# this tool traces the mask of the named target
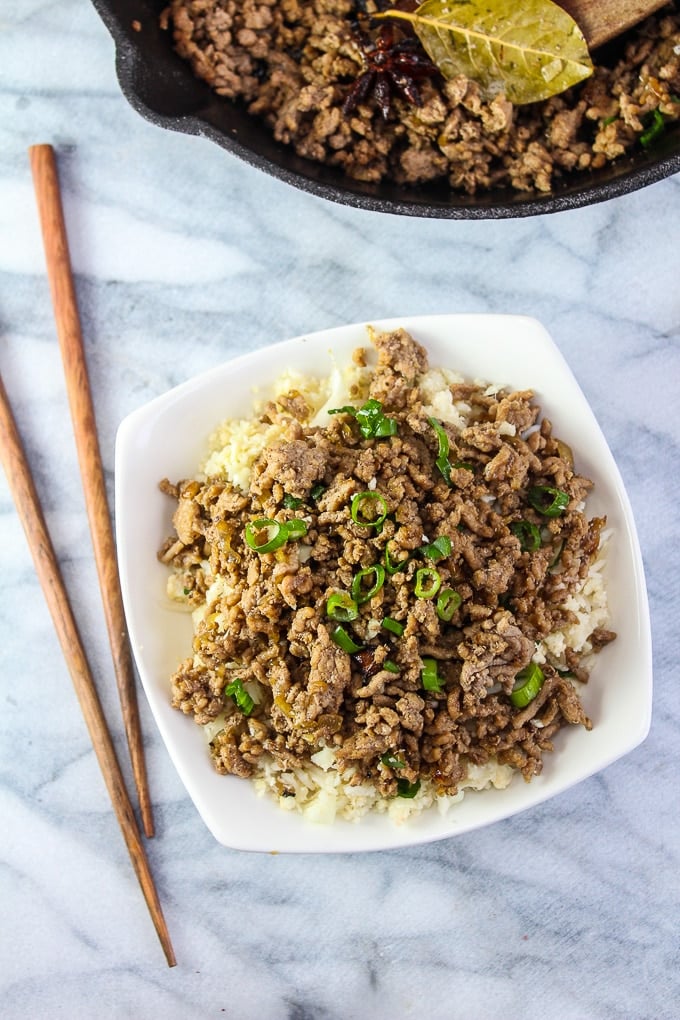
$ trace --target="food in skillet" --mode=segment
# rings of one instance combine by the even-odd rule
[[[300,156],[336,167],[355,180],[374,183],[386,180],[413,185],[434,182],[468,194],[505,188],[550,193],[554,183],[622,159],[639,147],[651,148],[680,116],[680,13],[672,2],[613,47],[596,50],[593,64],[576,26],[557,5],[540,0],[519,4],[506,0],[469,0],[465,3],[430,0],[419,6],[410,0],[393,3],[374,0],[171,0],[163,16],[177,51],[225,101],[236,101],[267,124],[276,140],[292,147]],[[507,45],[507,22],[524,19],[528,7],[537,11],[529,37],[523,24],[513,31],[514,46]],[[537,64],[534,60],[539,29],[548,54]],[[446,23],[454,10],[464,29],[452,34]],[[483,31],[467,31],[469,17]]]
[[[287,376],[253,419],[226,422],[215,436],[202,476],[162,486],[176,502],[173,533],[158,555],[170,566],[169,595],[194,610],[194,649],[172,677],[172,704],[206,728],[215,769],[242,777],[277,795],[281,806],[323,821],[385,809],[398,819],[433,803],[448,808],[467,788],[505,787],[517,771],[527,780],[540,773],[557,731],[570,724],[591,728],[577,690],[588,678],[588,657],[612,639],[602,574],[604,517],[588,518],[584,505],[592,483],[577,473],[571,449],[555,436],[529,391],[513,392],[430,367],[423,347],[402,329],[370,335],[371,345],[355,352],[353,364],[324,381]]]

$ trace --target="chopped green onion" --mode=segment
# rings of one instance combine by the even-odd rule
[[[350,511],[352,519],[356,524],[366,527],[379,527],[383,523],[387,516],[387,504],[383,496],[378,492],[366,490],[362,492],[355,494],[352,499]],[[368,518],[365,512],[371,503],[376,503],[379,509],[377,515],[373,518]]]
[[[358,617],[358,607],[356,602],[348,592],[338,592],[330,595],[326,604],[326,612],[329,618],[335,621],[342,622],[350,622],[354,620]]]
[[[463,469],[474,473],[475,468],[473,463],[468,461],[457,461],[450,466],[454,469]]]
[[[438,454],[435,463],[447,484],[451,486],[451,472],[452,466],[449,460],[449,454],[450,444],[448,435],[438,420],[433,417],[429,417],[428,421],[436,433],[438,441]]]
[[[445,622],[449,622],[462,603],[462,598],[458,592],[450,588],[446,588],[441,590],[437,598],[436,607],[436,611],[439,618]]]
[[[394,674],[398,674],[402,671],[398,664],[393,661],[388,659],[389,660],[385,660],[382,666],[383,670],[387,671]]]
[[[382,619],[382,628],[394,634],[399,637],[401,637],[405,629],[404,624],[388,616]]]
[[[329,410],[328,414],[346,413],[352,415],[356,420],[363,438],[383,438],[398,434],[398,424],[396,419],[387,417],[382,410],[382,403],[374,398],[370,398],[358,409],[350,405],[345,405],[339,408]]]
[[[535,524],[524,519],[511,523],[510,530],[519,540],[522,551],[536,551],[541,545],[541,536],[539,528]]]
[[[529,502],[536,511],[544,516],[551,517],[556,517],[562,514],[569,504],[569,493],[554,487],[548,486],[534,486],[529,488],[528,493]]]
[[[430,543],[419,548],[419,552],[425,557],[436,561],[447,557],[451,554],[452,544],[450,537],[442,535]]]
[[[433,598],[439,590],[442,582],[441,577],[436,569],[425,567],[416,571],[414,592],[417,598],[429,599]]]
[[[419,779],[415,783],[411,784],[405,779],[397,779],[397,796],[406,799],[411,799],[415,797],[420,788],[421,783]]]
[[[354,576],[351,587],[352,595],[357,604],[360,605],[370,600],[383,586],[385,579],[385,570],[383,566],[379,564],[375,564],[370,567],[361,570]],[[364,580],[372,577],[373,579],[368,588],[364,588]]]
[[[534,662],[530,662],[527,666],[516,675],[514,688],[510,695],[510,700],[516,707],[524,708],[536,697],[544,683],[544,675],[539,665]]]
[[[288,509],[296,510],[302,505],[303,501],[301,498],[294,497],[286,492],[283,497],[283,506]]]
[[[344,405],[337,408],[329,409],[327,413],[330,415],[345,413],[355,416],[358,409],[352,405]]]
[[[437,662],[434,658],[424,657],[422,660],[421,680],[423,688],[429,691],[440,692],[443,685],[443,680],[438,674],[438,666]]]
[[[224,692],[226,696],[231,697],[237,706],[245,716],[249,716],[252,712],[254,707],[254,702],[252,698],[244,688],[242,680],[237,678],[225,686]]]
[[[389,543],[387,543],[385,547],[384,558],[384,566],[388,574],[392,575],[398,572],[404,568],[409,559],[408,555],[402,560],[393,563],[389,553]]]
[[[387,752],[381,756],[380,761],[383,765],[394,769],[403,768],[406,766],[406,762],[393,753],[391,752]]]
[[[639,138],[641,145],[646,148],[651,146],[656,140],[665,130],[665,120],[662,113],[659,109],[655,109],[651,116],[651,120],[645,131],[642,132]]]
[[[396,419],[385,416],[382,419],[376,427],[375,434],[375,438],[384,438],[398,434],[398,424]]]
[[[278,522],[270,518],[260,518],[246,524],[245,537],[247,545],[253,550],[259,553],[266,553],[278,549],[290,539],[296,539],[306,534],[308,529],[306,522],[298,517],[286,522]],[[260,536],[264,531],[267,537],[264,542],[259,542]]]
[[[330,635],[333,641],[344,651],[351,654],[361,651],[361,646],[356,644],[344,628],[340,624],[333,629]]]
[[[549,565],[549,569],[552,570],[557,566],[561,558],[562,553],[564,546],[564,540],[560,540],[557,544],[553,558]]]
[[[318,483],[314,485],[310,491],[310,497],[312,501],[317,502],[321,495],[325,492],[327,487],[322,483]]]
[[[285,523],[285,527],[287,532],[286,539],[297,539],[307,534],[308,527],[305,521],[299,518],[295,518]]]
[[[269,518],[260,518],[246,524],[245,537],[247,545],[253,550],[260,553],[265,553],[273,551],[281,547],[286,541],[288,537],[288,526]],[[264,542],[259,541],[260,536],[265,531],[267,536]]]
[[[602,121],[602,127],[606,127],[615,122],[619,119],[619,114],[614,114],[607,117]]]

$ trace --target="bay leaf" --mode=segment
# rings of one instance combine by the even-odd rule
[[[514,104],[526,104],[546,99],[567,89],[590,75],[593,67],[585,38],[575,22],[564,10],[550,0],[426,0],[413,12],[391,9],[381,15],[410,21],[429,57],[446,79],[462,74],[479,84],[486,98],[502,93]]]

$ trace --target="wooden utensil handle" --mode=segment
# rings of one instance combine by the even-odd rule
[[[104,779],[140,885],[169,965],[174,966],[176,961],[134,813],[70,604],[44,517],[2,379],[0,377],[0,451],[5,472],[34,561],[36,570]]]
[[[572,16],[581,29],[591,50],[616,37],[665,5],[668,0],[557,0],[560,6]]]
[[[124,614],[117,567],[117,561],[94,410],[89,382],[54,153],[51,145],[35,145],[29,151],[42,232],[56,326],[61,352],[88,517],[117,685],[144,830],[147,836],[153,836],[154,826],[143,747],[135,678]]]

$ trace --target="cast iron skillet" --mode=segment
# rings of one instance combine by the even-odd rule
[[[579,174],[571,183],[559,183],[549,196],[517,194],[508,188],[473,197],[452,193],[448,186],[401,186],[393,184],[372,185],[350,180],[337,170],[304,159],[275,141],[264,126],[238,106],[216,96],[173,51],[171,33],[160,29],[159,15],[165,5],[164,0],[92,0],[115,42],[117,74],[123,93],[136,111],[157,125],[180,132],[207,137],[250,164],[306,192],[353,207],[395,214],[436,218],[507,218],[549,213],[590,205],[639,189],[680,171],[680,122],[667,129],[650,152],[641,149],[633,155],[597,171]]]

